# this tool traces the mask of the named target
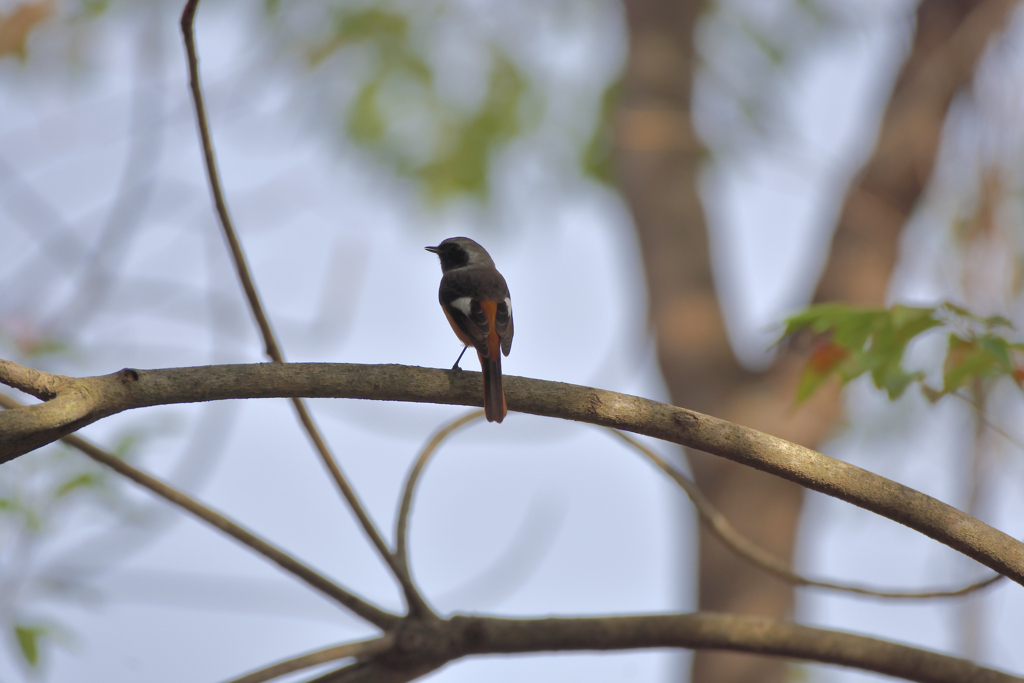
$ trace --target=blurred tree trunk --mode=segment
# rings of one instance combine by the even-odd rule
[[[834,429],[841,410],[837,389],[823,390],[806,406],[793,410],[793,399],[802,361],[794,352],[783,353],[769,371],[757,374],[740,367],[732,354],[714,287],[705,220],[697,190],[704,151],[693,130],[690,116],[692,84],[697,63],[693,35],[703,4],[690,0],[625,0],[631,45],[615,132],[616,169],[639,234],[650,296],[650,312],[662,371],[675,404],[732,420],[814,448]],[[876,149],[848,190],[814,298],[881,306],[896,259],[900,232],[919,201],[934,165],[943,123],[954,95],[970,78],[989,38],[1003,25],[1015,3],[1008,0],[923,0],[918,8],[913,42],[880,124]],[[695,451],[689,454],[697,481],[713,502],[740,530],[780,557],[792,558],[803,491],[792,483]],[[699,609],[776,617],[792,612],[793,590],[730,554],[702,528],[700,538]],[[692,679],[694,683],[776,682],[785,679],[784,661],[723,653],[696,653]]]

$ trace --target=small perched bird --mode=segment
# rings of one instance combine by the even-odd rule
[[[455,334],[465,346],[452,369],[457,369],[465,349],[472,345],[477,351],[483,374],[485,417],[490,422],[502,422],[507,412],[502,385],[501,364],[501,352],[506,356],[510,353],[513,336],[513,321],[510,295],[504,278],[497,270],[487,251],[473,240],[463,237],[453,237],[425,250],[438,254],[443,275],[439,290],[439,302]]]

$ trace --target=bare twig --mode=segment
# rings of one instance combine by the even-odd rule
[[[168,501],[229,535],[276,564],[284,570],[347,608],[355,614],[384,630],[391,628],[399,620],[398,616],[380,609],[346,590],[271,544],[222,515],[158,479],[135,468],[119,458],[84,439],[75,435],[68,435],[61,440],[96,461],[110,468]],[[18,408],[22,404],[0,393],[0,406],[8,410]]]
[[[323,462],[330,472],[336,484],[365,532],[400,584],[409,610],[418,609],[426,604],[409,577],[398,564],[355,492],[340,469],[314,424],[301,398],[293,398],[292,400],[301,421],[320,455]]]
[[[419,478],[429,459],[443,441],[454,432],[465,425],[478,419],[483,416],[483,411],[475,410],[443,426],[435,433],[421,451],[410,472],[404,486],[402,498],[396,524],[396,549],[394,554],[397,562],[407,576],[411,576],[409,565],[407,547],[407,528],[414,490]]]
[[[222,190],[210,133],[203,95],[201,89],[197,54],[194,36],[194,20],[199,0],[188,0],[181,16],[180,24],[186,49],[189,69],[189,82],[197,119],[209,184],[218,216],[230,248],[238,276],[253,314],[264,338],[267,356],[276,361],[283,362],[267,317],[264,312],[254,283],[249,273],[246,260],[233,226]]]
[[[266,355],[275,362],[283,363],[284,359],[248,268],[247,262],[228,210],[220,181],[201,87],[194,33],[194,22],[199,0],[188,0],[182,14],[180,22],[188,60],[190,87],[195,108],[209,184],[219,220],[230,249],[238,277],[264,341]],[[347,480],[318,430],[307,408],[300,397],[292,397],[292,403],[304,428],[343,496],[369,539],[399,582],[408,603],[422,602],[415,588],[401,570],[355,492]]]
[[[975,410],[976,419],[983,425],[1002,437],[1019,451],[1024,452],[1024,442],[1007,432],[997,424],[986,417],[985,412],[983,408],[978,401],[958,391],[951,394],[953,396],[963,401]]]
[[[968,495],[965,508],[966,512],[972,516],[980,518],[981,503],[987,482],[987,463],[990,453],[985,439],[987,426],[992,426],[985,417],[991,396],[991,387],[986,387],[981,378],[975,377],[968,387],[975,400],[975,408],[973,436],[969,451],[966,455],[969,464],[967,481],[961,483],[966,485]],[[956,619],[957,629],[958,650],[968,657],[978,659],[980,655],[981,635],[984,606],[981,600],[965,601],[959,605],[959,613]]]
[[[848,583],[830,582],[808,578],[793,571],[786,562],[768,552],[741,534],[720,511],[716,509],[696,484],[677,468],[656,453],[628,435],[617,430],[607,430],[635,448],[675,481],[684,491],[694,505],[701,519],[715,536],[737,555],[779,579],[795,585],[815,587],[870,596],[893,599],[918,599],[960,597],[989,586],[1006,576],[998,574],[956,589],[914,592],[886,591],[864,587]]]
[[[346,658],[358,658],[374,656],[392,648],[395,640],[393,634],[389,633],[372,640],[355,642],[334,646],[281,661],[269,666],[232,680],[228,683],[262,683],[300,670]]]

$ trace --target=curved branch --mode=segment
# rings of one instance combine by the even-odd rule
[[[1024,586],[1024,543],[932,497],[865,470],[767,434],[697,412],[625,394],[555,382],[508,376],[505,389],[509,410],[588,423],[642,434],[710,453],[777,476],[853,504],[910,527],[962,553]],[[111,375],[68,380],[68,387],[51,401],[0,413],[0,463],[39,447],[101,418],[129,409],[167,404],[230,399],[284,397],[353,398],[481,406],[479,372],[456,372],[407,366],[312,363],[273,363],[156,370],[126,369]],[[0,382],[6,381],[0,367]]]
[[[739,532],[711,502],[694,482],[677,468],[656,453],[626,434],[617,430],[608,430],[613,434],[639,451],[680,486],[692,502],[701,520],[718,539],[738,556],[777,578],[794,585],[816,587],[868,596],[892,599],[923,599],[960,597],[985,588],[1006,577],[1000,573],[955,589],[911,592],[903,591],[886,591],[850,584],[811,579],[793,571],[786,562],[767,551]]]
[[[706,612],[702,613],[572,618],[512,619],[456,615],[451,620],[407,623],[398,631],[393,651],[327,673],[308,683],[404,683],[460,658],[474,655],[569,651],[610,651],[655,648],[678,648],[743,652],[852,667],[924,683],[1023,683],[1024,679],[978,665],[968,660],[874,638],[763,618]]]
[[[450,622],[463,633],[464,654],[509,653],[592,650],[615,650],[666,647],[726,650],[784,657],[854,667],[923,683],[1019,683],[1022,679],[1002,672],[985,668],[967,660],[874,638],[768,619],[706,612],[707,613],[583,618],[509,619],[473,617],[454,617]]]
[[[411,510],[413,494],[419,478],[429,459],[444,440],[454,432],[463,426],[482,417],[484,412],[475,410],[447,424],[437,431],[422,450],[410,471],[404,487],[396,524],[396,558],[407,574],[410,572],[409,567],[407,547],[408,540],[407,535],[408,520]]]

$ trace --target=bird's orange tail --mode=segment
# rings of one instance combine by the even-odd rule
[[[500,354],[494,354],[493,358],[488,359],[480,356],[484,388],[484,407],[486,419],[490,422],[496,422],[501,423],[507,413],[507,409],[502,385],[501,362]]]

